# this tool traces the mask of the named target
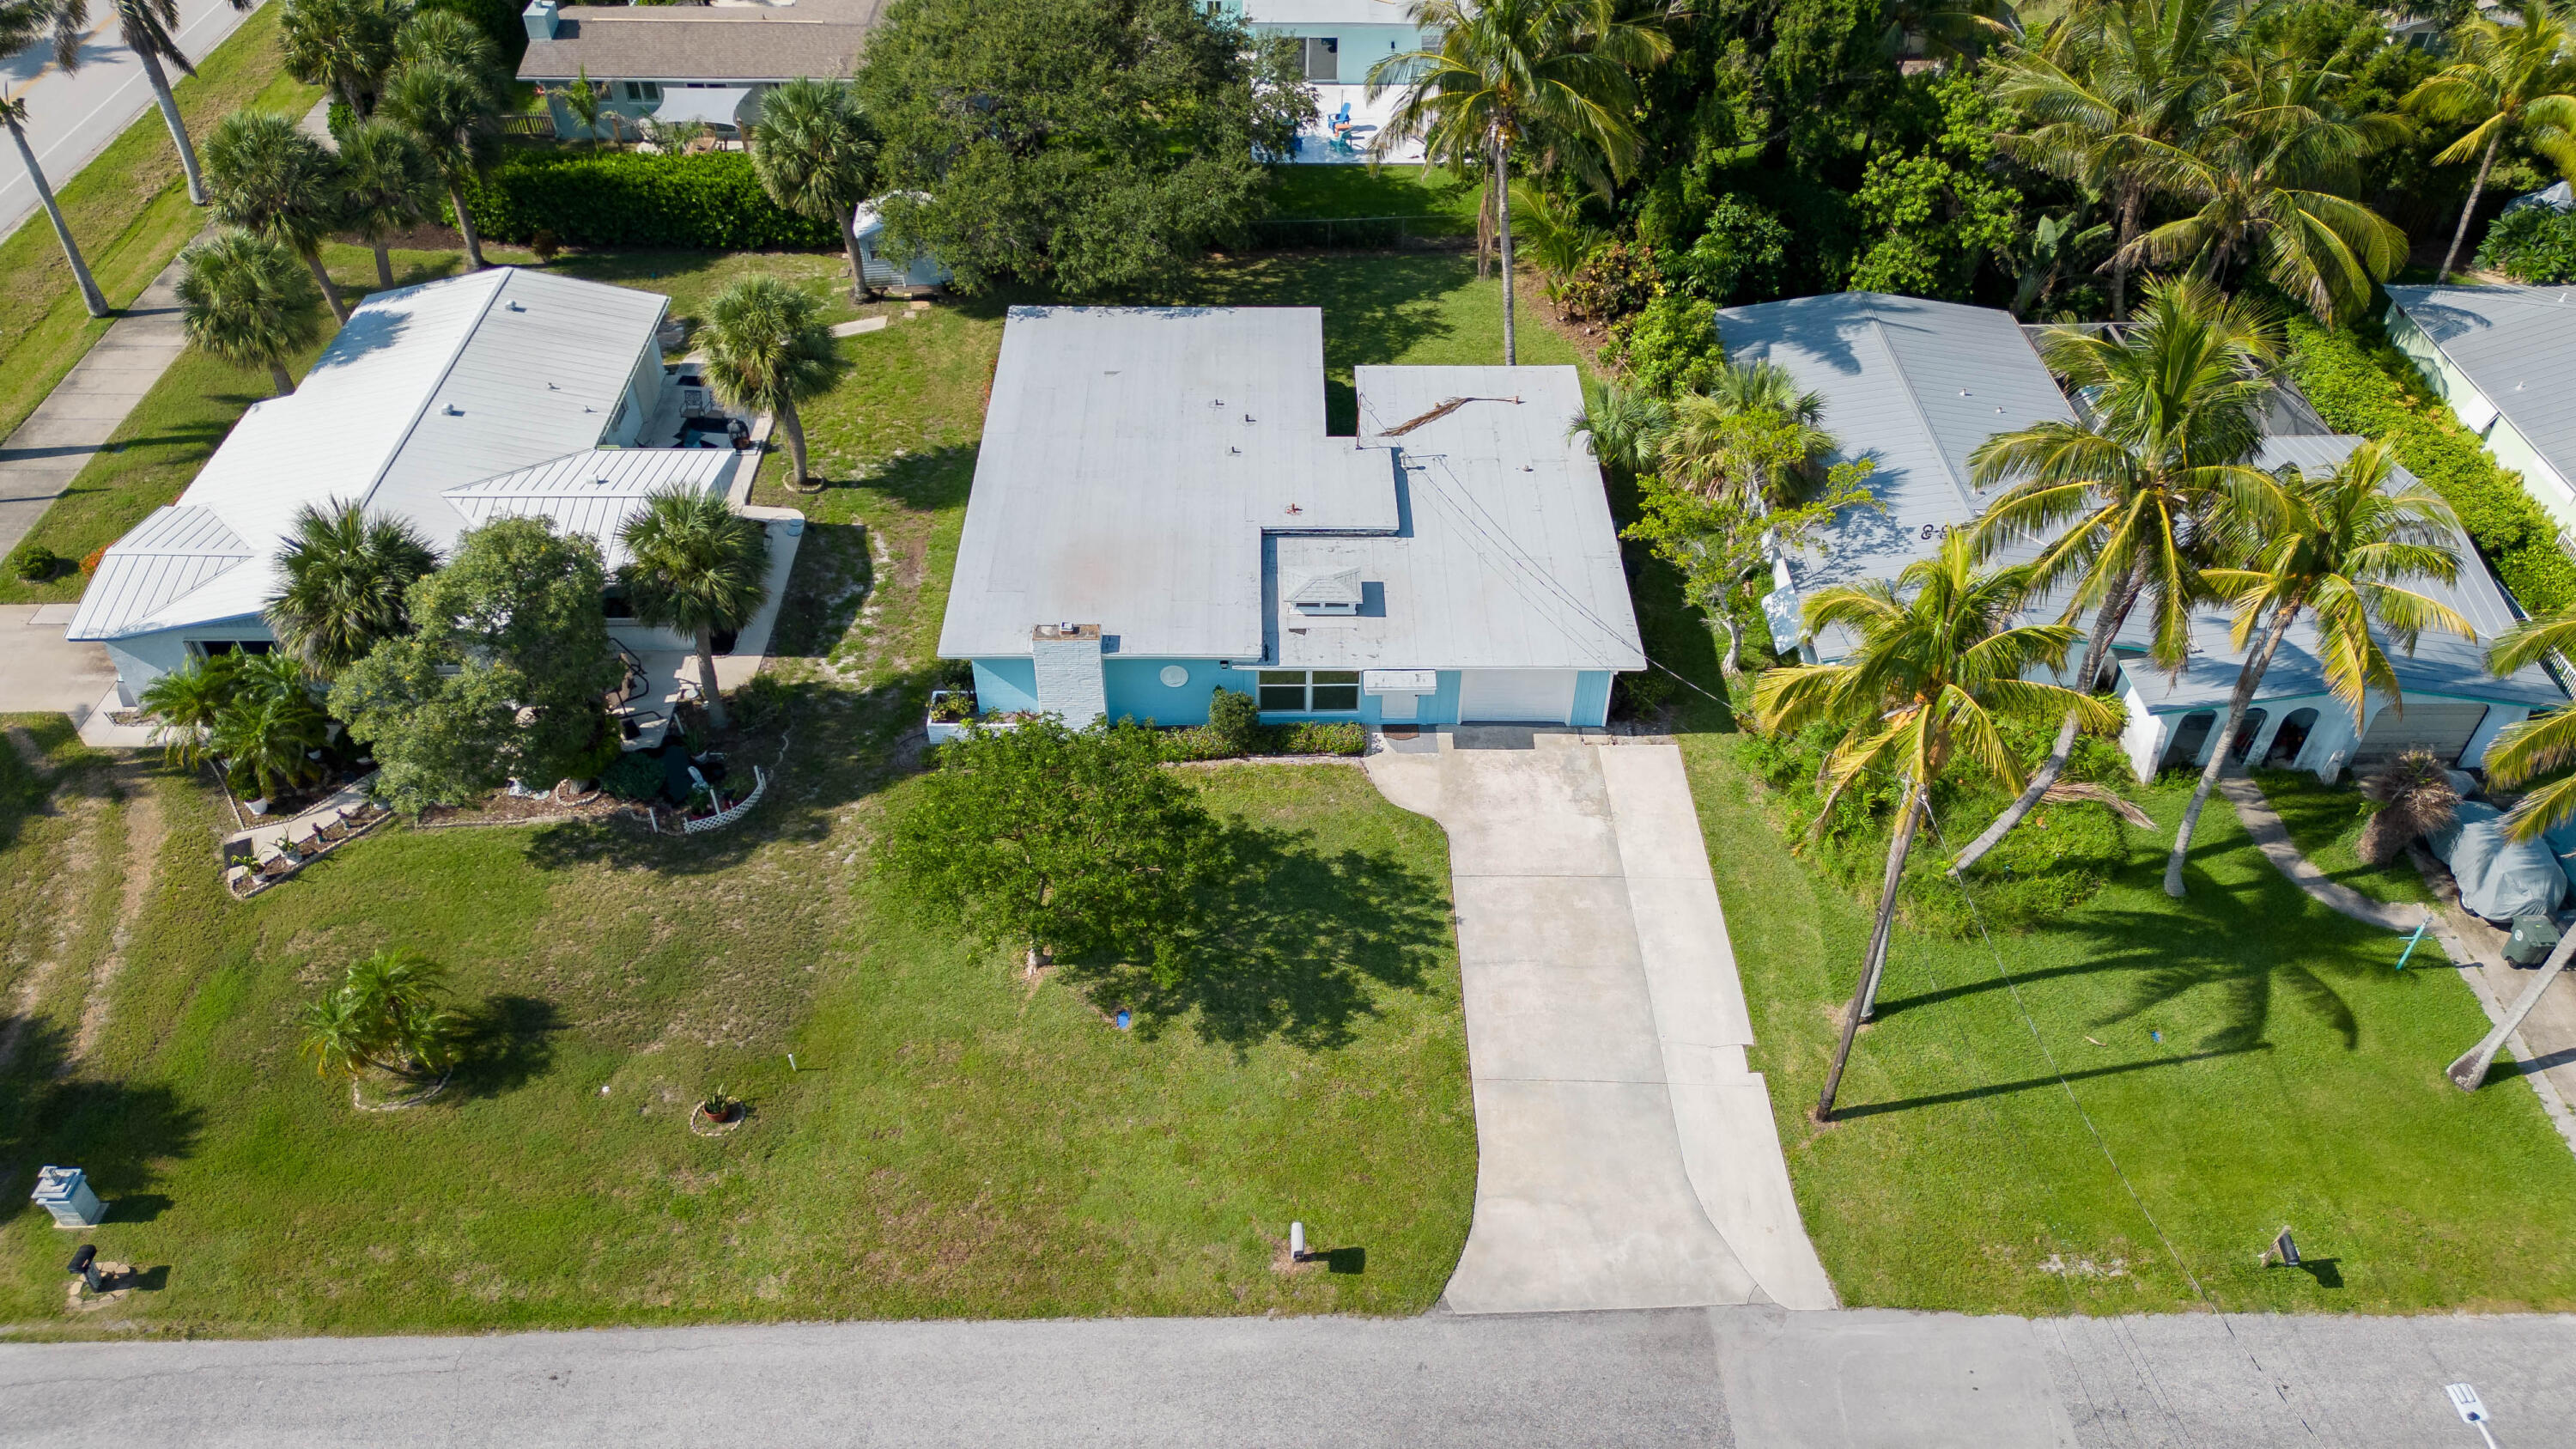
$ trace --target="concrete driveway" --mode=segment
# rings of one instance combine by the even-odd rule
[[[33,713],[66,713],[80,725],[115,682],[115,674],[102,645],[68,643],[63,636],[77,606],[69,603],[44,605],[0,605],[0,714]]]
[[[1835,1298],[1796,1213],[1763,1079],[1744,1065],[1752,1034],[1678,749],[1559,731],[1469,727],[1426,737],[1369,758],[1371,777],[1394,803],[1437,820],[1449,835],[1479,1150],[1475,1222],[1443,1301],[1457,1313],[1591,1310],[1771,1302],[1795,1308],[1833,1307]]]

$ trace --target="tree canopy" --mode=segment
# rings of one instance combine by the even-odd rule
[[[557,534],[546,518],[498,520],[463,535],[448,566],[413,583],[405,601],[414,632],[382,640],[333,682],[329,706],[357,740],[369,744],[383,773],[378,793],[405,810],[458,801],[516,778],[540,788],[585,772],[605,735],[604,696],[622,681],[623,667],[609,644],[603,603],[604,575],[597,549],[586,537]]]
[[[935,255],[969,292],[1017,279],[1083,295],[1119,292],[1169,277],[1212,241],[1235,234],[1258,213],[1266,178],[1256,154],[1285,152],[1306,107],[1280,101],[1281,91],[1304,88],[1235,22],[1192,0],[896,0],[869,41],[857,79],[862,104],[883,137],[880,160],[889,253]]]

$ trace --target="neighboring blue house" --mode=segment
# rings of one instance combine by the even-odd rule
[[[1215,687],[1255,694],[1266,720],[1357,720],[1368,725],[1485,722],[1605,723],[1613,674],[1646,667],[1600,472],[1585,443],[1566,431],[1583,404],[1572,367],[1358,367],[1358,438],[1327,436],[1320,310],[1022,307],[1009,314],[938,653],[972,661],[981,711],[1054,713],[1079,726],[1103,715],[1177,725],[1204,723]]]

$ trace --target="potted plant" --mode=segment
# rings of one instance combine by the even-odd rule
[[[945,743],[963,737],[967,724],[977,715],[977,701],[971,689],[942,689],[931,692],[926,731],[931,744]]]
[[[710,1123],[720,1125],[731,1123],[741,1113],[742,1105],[740,1101],[729,1096],[719,1084],[704,1096],[698,1107]]]

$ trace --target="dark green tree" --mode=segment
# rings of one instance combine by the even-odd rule
[[[1199,890],[1224,859],[1220,827],[1185,780],[1161,767],[1162,750],[1154,732],[1129,722],[1072,730],[1051,715],[1004,730],[977,729],[938,750],[938,765],[895,815],[883,858],[891,877],[914,899],[956,919],[980,939],[1022,953],[1032,971],[1053,958],[1111,958],[1149,964],[1158,983],[1176,984],[1190,968]]]
[[[890,250],[936,256],[970,292],[1015,279],[1082,295],[1130,290],[1169,278],[1213,241],[1236,233],[1260,213],[1266,177],[1257,155],[1284,153],[1293,139],[1292,106],[1265,103],[1261,54],[1240,26],[1193,0],[895,0],[868,44],[857,79],[863,106],[883,137],[880,181]]]
[[[462,536],[450,565],[414,583],[405,601],[415,632],[382,641],[334,681],[329,705],[356,739],[370,744],[383,773],[379,791],[402,809],[456,802],[515,778],[543,786],[573,775],[588,762],[605,730],[604,697],[624,675],[609,641],[603,605],[604,573],[596,547],[585,537],[558,535],[547,518],[497,520]]]
[[[413,525],[401,517],[369,517],[358,502],[334,500],[325,506],[303,506],[276,558],[280,580],[266,607],[266,618],[282,647],[325,678],[336,674],[365,657],[379,642],[401,636],[410,627],[405,602],[412,585],[437,567],[436,553]]]

